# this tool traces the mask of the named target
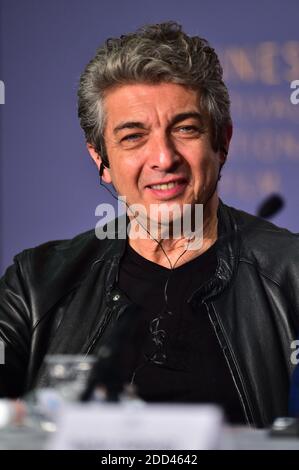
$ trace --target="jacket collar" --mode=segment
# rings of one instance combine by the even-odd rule
[[[218,238],[214,246],[216,251],[217,261],[217,266],[215,275],[198,289],[193,294],[188,301],[191,302],[199,297],[201,298],[202,302],[209,300],[223,292],[230,283],[236,272],[239,258],[240,244],[239,229],[235,220],[229,207],[224,204],[219,199],[218,214]]]

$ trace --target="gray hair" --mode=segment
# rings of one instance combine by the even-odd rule
[[[87,142],[94,146],[98,153],[103,153],[104,140],[103,135],[105,122],[104,105],[105,92],[116,86],[133,83],[140,83],[157,84],[163,82],[169,82],[184,85],[198,91],[202,110],[209,116],[211,129],[211,144],[215,152],[224,146],[224,135],[226,127],[231,124],[230,107],[230,101],[228,91],[223,79],[223,71],[216,53],[206,40],[197,36],[191,37],[182,31],[182,27],[177,22],[166,22],[161,24],[147,25],[133,33],[116,38],[109,38],[103,46],[98,49],[94,58],[89,62],[81,76],[78,92],[78,116]]]

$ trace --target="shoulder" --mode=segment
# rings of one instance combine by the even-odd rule
[[[19,266],[24,275],[28,275],[37,273],[41,276],[46,275],[57,274],[66,267],[79,262],[83,271],[95,257],[100,250],[99,241],[95,236],[94,229],[80,234],[71,239],[61,240],[52,240],[35,247],[27,249],[16,255],[14,260]]]
[[[225,206],[225,210],[227,210],[235,224],[239,238],[240,243],[239,245],[240,249],[239,256],[241,261],[253,264],[261,270],[275,278],[279,279],[286,269],[295,267],[299,270],[299,234],[290,232],[288,229],[280,227],[268,221],[228,206]]]
[[[113,220],[106,226],[110,236],[100,240],[96,235],[95,230],[90,230],[80,234],[71,239],[50,241],[33,248],[27,249],[23,251],[14,257],[14,263],[13,272],[17,274],[22,283],[28,292],[31,292],[47,294],[48,298],[57,299],[58,295],[68,292],[81,283],[91,271],[95,263],[102,261],[101,266],[103,264],[110,263],[113,258],[120,255],[126,242],[125,237],[119,238],[118,233],[118,221],[122,218]]]
[[[226,206],[227,209],[231,214],[241,235],[242,241],[244,246],[258,249],[261,246],[267,250],[276,250],[278,246],[284,247],[284,249],[299,249],[299,233],[294,233],[285,228],[276,225],[266,220],[248,213],[244,211],[238,210],[232,207]]]
[[[44,272],[48,276],[51,271],[56,275],[65,268],[72,271],[76,266],[80,266],[80,272],[82,273],[89,268],[91,264],[100,259],[109,259],[117,254],[121,251],[123,242],[125,242],[125,226],[123,227],[124,217],[113,220],[104,226],[102,232],[105,236],[98,237],[95,229],[81,233],[70,239],[58,240],[49,241],[33,248],[27,249],[15,256],[14,261],[20,264],[22,267],[32,271],[38,271],[40,275]]]

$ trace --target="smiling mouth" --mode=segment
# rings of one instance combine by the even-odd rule
[[[149,186],[151,189],[160,190],[168,190],[174,188],[174,187],[182,184],[182,181],[178,181],[174,182],[159,184],[151,185]]]
[[[170,190],[179,186],[185,185],[187,183],[186,179],[182,177],[178,179],[166,182],[164,182],[152,184],[147,185],[147,188],[160,191],[166,190]]]
[[[155,197],[162,200],[168,200],[180,196],[185,190],[187,184],[187,180],[183,178],[177,180],[163,183],[158,183],[146,186],[147,190],[151,191],[154,196]]]

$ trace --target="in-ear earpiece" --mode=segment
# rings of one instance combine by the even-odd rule
[[[97,152],[101,159],[100,172],[101,172],[100,176],[102,176],[105,167],[108,168],[109,168],[109,161],[106,149],[105,143],[103,139],[102,138],[96,148],[96,152]]]
[[[220,181],[221,177],[221,171],[224,164],[223,162],[221,165],[220,163],[218,175],[217,182]]]
[[[99,172],[99,176],[102,177],[104,171],[105,165],[104,166],[103,162],[101,162]]]

